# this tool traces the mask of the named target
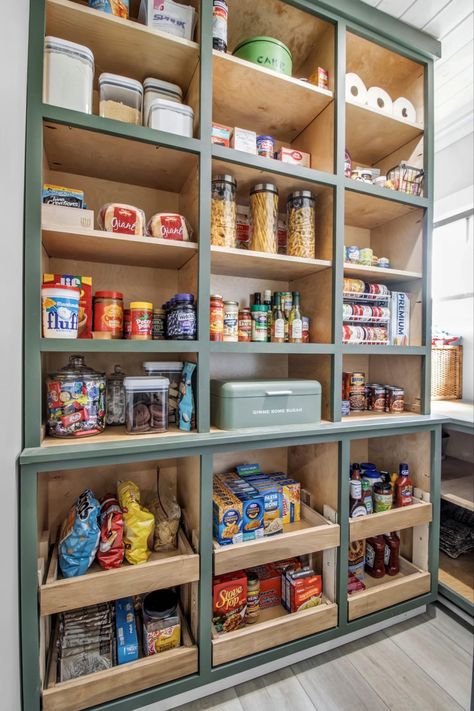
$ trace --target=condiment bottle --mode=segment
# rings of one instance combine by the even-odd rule
[[[303,338],[302,335],[302,319],[300,311],[300,292],[292,292],[292,307],[289,318],[289,328],[288,335],[290,343],[302,343]]]
[[[396,532],[384,534],[385,549],[384,550],[384,560],[385,570],[387,574],[393,576],[399,574],[399,561],[400,539]]]
[[[267,339],[269,343],[271,341],[272,327],[272,294],[271,290],[264,290],[264,305],[266,305],[268,309],[267,326]]]
[[[351,479],[350,486],[350,508],[349,515],[351,518],[355,517],[366,516],[368,512],[362,497],[362,488],[360,479]]]
[[[358,463],[353,463],[351,469],[351,479],[356,479],[361,480],[361,475],[360,464]]]
[[[385,552],[385,541],[383,535],[372,537],[366,539],[366,546],[365,569],[368,574],[375,578],[382,578],[385,574],[384,556]]]
[[[369,482],[365,480],[361,481],[362,494],[362,498],[368,514],[373,513],[374,509],[372,495],[372,489]]]
[[[210,341],[217,342],[223,341],[224,321],[224,307],[223,296],[215,294],[210,296]]]
[[[396,497],[396,506],[399,507],[407,506],[412,504],[413,484],[409,476],[409,471],[408,464],[402,462],[399,466],[399,475],[395,485]]]
[[[273,299],[273,308],[271,328],[271,342],[280,343],[284,343],[285,339],[285,318],[281,306],[281,292],[275,292]]]
[[[227,35],[228,13],[228,6],[226,0],[213,0],[212,25],[212,31],[213,49],[223,52],[227,52]]]
[[[253,624],[257,622],[260,614],[259,598],[260,586],[259,578],[257,573],[248,571],[247,574],[247,606],[245,620],[246,624]]]

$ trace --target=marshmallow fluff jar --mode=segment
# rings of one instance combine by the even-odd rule
[[[92,113],[93,79],[94,75],[94,55],[88,47],[55,37],[48,36],[45,39],[44,52],[43,101],[46,103],[90,114]]]

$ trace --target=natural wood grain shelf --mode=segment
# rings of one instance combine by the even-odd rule
[[[353,518],[349,518],[350,542],[382,534],[388,531],[396,531],[417,526],[431,522],[432,518],[432,504],[416,499],[414,499],[414,503],[409,506],[398,508],[394,508],[389,511],[378,513],[373,513],[366,516]]]
[[[57,662],[57,650],[53,642],[49,677],[47,686],[42,693],[42,711],[81,711],[161,684],[196,673],[198,669],[198,648],[194,643],[183,615],[182,616],[182,646],[171,650],[140,659],[134,662],[115,666],[110,669],[84,676],[65,682],[56,683],[55,674]]]
[[[44,448],[51,448],[64,446],[69,447],[76,445],[87,447],[88,444],[93,445],[99,445],[115,443],[132,443],[138,442],[146,443],[155,440],[158,446],[161,441],[171,439],[183,437],[192,437],[197,432],[187,432],[179,429],[175,426],[171,426],[167,432],[135,435],[126,433],[125,427],[120,426],[112,427],[108,426],[102,433],[89,437],[56,438],[47,436],[43,440],[41,446]]]
[[[284,525],[284,533],[271,536],[267,536],[260,539],[239,544],[222,546],[214,541],[214,573],[218,575],[241,569],[286,559],[294,556],[303,555],[338,547],[340,543],[340,529],[339,525],[331,523],[318,513],[303,503],[301,509],[301,522]]]
[[[474,466],[472,463],[460,460],[449,456],[442,464],[441,491],[441,498],[444,500],[466,509],[470,511],[474,511]]]
[[[161,553],[152,552],[149,561],[140,565],[129,565],[125,561],[121,567],[105,571],[95,562],[84,575],[71,578],[61,578],[58,569],[58,548],[54,548],[46,580],[40,588],[40,614],[44,616],[125,597],[149,592],[166,587],[171,587],[199,580],[199,555],[194,553],[183,532],[180,530],[178,536],[178,549]]]
[[[226,125],[247,128],[257,132],[277,136],[281,140],[290,142],[307,127],[309,123],[329,105],[333,99],[332,92],[307,83],[222,52],[213,50],[213,116],[215,120]]]
[[[351,621],[397,604],[429,592],[431,584],[431,577],[430,573],[422,570],[400,556],[400,572],[395,576],[386,575],[382,578],[376,579],[366,574],[364,578],[366,589],[348,596],[348,619]]]
[[[363,412],[354,412],[347,416],[342,417],[342,421],[345,422],[355,421],[360,422],[368,419],[368,425],[374,425],[377,419],[383,422],[383,420],[392,418],[396,420],[407,418],[419,417],[419,413],[409,412],[411,411],[405,411],[401,413],[386,413],[370,411],[365,411]]]
[[[260,612],[259,622],[228,633],[218,634],[213,627],[212,654],[213,665],[217,666],[265,650],[337,626],[337,605],[324,598],[321,605],[300,612],[289,614],[280,606],[265,609]]]
[[[55,36],[85,45],[93,51],[97,76],[102,72],[111,72],[141,81],[147,77],[155,77],[176,83],[186,92],[199,61],[199,46],[194,42],[152,29],[135,21],[122,19],[106,13],[100,12],[69,0],[46,0],[46,33]]]
[[[455,559],[450,557],[442,551],[439,552],[439,582],[461,596],[474,605],[474,551],[462,555]]]
[[[135,266],[154,267],[162,269],[179,269],[197,254],[198,246],[196,242],[177,241],[151,237],[130,236],[97,230],[90,230],[52,225],[42,225],[42,242],[49,257]]]
[[[383,283],[390,283],[411,280],[417,280],[422,279],[422,274],[417,272],[412,272],[403,270],[370,266],[359,265],[344,263],[344,276],[368,280],[379,281]]]
[[[312,259],[307,259],[276,254],[276,255],[248,250],[223,247],[211,246],[211,269],[213,273],[232,276],[253,277],[289,281],[307,276],[332,267],[332,262],[328,260]]]
[[[354,166],[359,162],[372,165],[380,161],[406,144],[422,135],[424,130],[422,125],[399,120],[395,117],[363,105],[346,101],[346,145],[352,157]]]
[[[382,226],[391,221],[405,216],[411,213],[416,214],[418,209],[419,220],[422,218],[421,205],[413,204],[413,202],[404,202],[394,199],[401,194],[394,191],[387,190],[383,191],[389,194],[384,197],[356,190],[356,181],[349,181],[354,184],[354,189],[348,187],[348,181],[346,181],[345,202],[345,224],[355,227],[372,230]]]

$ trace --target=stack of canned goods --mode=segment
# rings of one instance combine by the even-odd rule
[[[350,264],[354,264],[366,266],[374,266],[382,268],[390,268],[390,262],[389,258],[375,256],[372,248],[361,248],[356,245],[344,246],[344,262]]]
[[[343,376],[342,399],[342,412],[343,416],[350,414],[350,412],[358,412],[369,411],[383,413],[402,413],[405,409],[405,396],[404,389],[398,386],[387,385],[375,383],[366,384],[366,374],[362,372],[344,372]]]

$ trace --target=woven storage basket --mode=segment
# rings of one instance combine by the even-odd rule
[[[432,348],[432,363],[431,396],[433,400],[453,400],[462,398],[462,346],[437,346]]]

